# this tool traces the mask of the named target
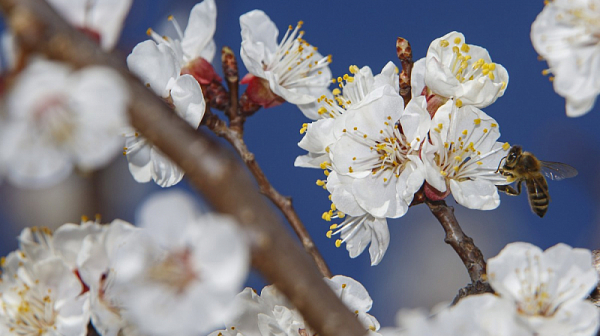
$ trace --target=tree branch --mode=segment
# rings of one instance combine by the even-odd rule
[[[129,73],[122,60],[115,55],[107,55],[93,42],[71,27],[51,9],[45,1],[35,0],[0,0],[0,6],[6,15],[9,23],[19,42],[25,50],[40,52],[51,58],[67,62],[77,67],[92,65],[110,66],[120,73],[129,86],[132,101],[129,112],[132,125],[184,170],[193,185],[198,188],[217,211],[233,215],[247,230],[253,243],[252,258],[253,265],[286,296],[302,314],[309,325],[323,336],[357,336],[366,334],[365,329],[323,281],[313,262],[294,241],[286,231],[276,215],[254,187],[254,183],[239,163],[205,135],[196,131],[169,109],[167,105],[143,85],[139,80]]]
[[[467,236],[462,230],[454,214],[454,209],[446,205],[445,200],[437,201],[425,200],[434,216],[438,219],[446,234],[444,241],[452,247],[460,257],[468,271],[470,277],[473,284],[486,281],[486,264],[483,255],[477,246],[475,246],[473,239]]]
[[[261,193],[269,198],[282,212],[296,233],[305,249],[315,261],[321,273],[326,277],[331,277],[332,275],[326,263],[292,205],[291,198],[283,196],[273,187],[256,161],[253,153],[249,151],[241,135],[233,129],[227,127],[226,123],[215,115],[207,111],[203,121],[215,134],[225,139],[235,148],[258,183]]]
[[[405,107],[410,101],[411,99],[411,78],[412,70],[414,63],[412,57],[412,50],[410,44],[405,38],[397,37],[396,47],[397,55],[401,63],[402,71],[399,76],[399,92],[404,100]]]

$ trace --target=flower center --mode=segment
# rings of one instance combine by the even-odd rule
[[[164,260],[148,270],[148,278],[164,285],[174,290],[176,293],[181,294],[187,289],[192,282],[199,280],[200,277],[194,269],[192,263],[192,254],[190,249],[186,248],[184,251],[170,252]]]
[[[369,155],[364,157],[352,157],[353,164],[348,169],[349,173],[368,170],[374,175],[381,175],[384,182],[388,182],[392,176],[399,177],[404,165],[408,160],[407,156],[411,149],[410,145],[407,141],[406,138],[395,125],[391,126],[391,117],[388,116],[384,123],[386,127],[380,130],[379,135],[375,140],[362,132],[356,127],[351,131],[344,129],[345,134],[346,133],[359,143],[369,147],[370,151],[373,155]]]
[[[10,307],[6,299],[1,309],[4,311],[4,322],[9,329],[16,335],[31,336],[38,336],[46,333],[47,331],[56,329],[55,320],[57,313],[54,309],[54,303],[50,289],[44,290],[37,285],[38,281],[36,281],[34,286],[29,286],[19,280],[19,285],[9,289],[19,296],[20,300],[17,306]]]
[[[324,57],[319,60],[314,59],[317,48],[312,46],[302,38],[304,32],[299,30],[303,23],[301,20],[295,28],[290,25],[285,35],[278,46],[269,64],[263,64],[264,71],[272,71],[278,75],[279,84],[287,88],[292,88],[305,85],[317,77],[322,74],[322,68],[326,68],[331,61],[331,55]]]
[[[37,127],[41,134],[48,137],[52,141],[57,144],[65,144],[72,138],[75,132],[75,114],[71,109],[65,97],[55,96],[44,101],[38,105],[34,112],[33,116]]]
[[[474,132],[469,132],[466,129],[462,131],[456,142],[444,142],[443,148],[434,154],[434,161],[440,168],[440,174],[446,178],[446,180],[453,179],[460,182],[473,179],[479,175],[487,175],[496,174],[495,169],[482,168],[482,160],[502,150],[507,150],[511,146],[507,143],[500,147],[485,153],[483,153],[477,149],[485,140],[490,133],[486,127],[483,131],[483,135],[474,141],[471,138]],[[440,122],[434,129],[435,133],[441,133],[443,125]],[[479,125],[482,119],[474,119],[475,125]],[[497,124],[492,123],[490,127],[497,127]]]
[[[486,63],[484,59],[481,58],[475,61],[472,58],[469,54],[471,47],[467,44],[462,42],[461,37],[456,37],[452,42],[453,44],[451,48],[453,56],[450,60],[449,64],[445,64],[457,80],[462,83],[483,77],[487,77],[491,80],[494,81],[496,77],[496,64],[492,62]],[[440,46],[445,49],[450,47],[451,42],[444,40],[440,40]],[[502,82],[502,91],[506,86],[506,82]]]

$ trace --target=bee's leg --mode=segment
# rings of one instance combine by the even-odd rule
[[[521,180],[517,182],[517,188],[516,190],[512,187],[509,185],[497,185],[498,190],[503,192],[511,196],[516,196],[520,195],[521,191],[522,191],[521,186],[522,180]]]

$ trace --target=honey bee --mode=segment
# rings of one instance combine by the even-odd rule
[[[498,167],[497,172],[507,177],[507,182],[516,182],[516,190],[509,185],[497,186],[499,190],[513,196],[520,195],[522,181],[526,184],[529,202],[532,211],[540,217],[544,216],[547,210],[550,200],[550,196],[548,190],[548,185],[545,177],[555,180],[560,180],[573,177],[578,174],[577,170],[571,166],[563,163],[542,161],[536,158],[532,153],[523,151],[521,146],[515,145],[510,148],[508,155],[501,160]],[[501,164],[504,160],[504,165]]]

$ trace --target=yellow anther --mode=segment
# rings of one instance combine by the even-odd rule
[[[149,37],[152,33],[153,32],[151,28],[148,28],[146,32],[146,33]]]
[[[337,228],[338,226],[338,224],[333,224],[328,228],[331,230],[333,230]]]
[[[341,83],[343,81],[342,77],[338,77],[337,80],[338,83]]]
[[[173,15],[169,15],[168,18],[169,21],[172,21],[174,19]]]
[[[462,134],[466,136],[468,133],[469,132],[465,129],[466,130],[463,130]]]
[[[555,77],[552,76],[547,79],[551,82],[553,82],[555,78]]]
[[[353,74],[355,74],[359,72],[359,68],[355,65],[351,65],[350,67],[349,65],[349,72]]]
[[[440,174],[444,177],[448,176],[447,175],[447,173],[446,172],[442,170],[441,172],[440,170]]]
[[[352,128],[355,130],[353,131],[357,131],[357,127]]]
[[[329,176],[330,174],[331,173],[327,170],[325,170],[323,171],[325,176]]]
[[[316,185],[321,186],[325,185],[325,181],[323,180],[316,180]]]
[[[341,94],[341,90],[340,90],[337,88],[336,88],[332,90],[333,95],[339,95]]]
[[[488,75],[490,73],[489,70],[490,69],[485,69],[485,67],[482,71],[483,76],[484,75]]]
[[[398,67],[396,65],[394,68],[394,72],[397,74],[400,72]]]
[[[348,74],[344,74],[342,78],[345,80],[348,80],[349,76]]]
[[[495,75],[491,72],[489,72],[488,77],[491,78],[489,79],[493,81],[495,79]]]
[[[387,178],[383,178],[384,182],[387,182],[388,179]]]
[[[337,209],[334,203],[332,203],[330,207],[332,211],[336,211]]]
[[[364,134],[363,137],[364,138],[366,139],[367,138],[367,134]]]
[[[462,100],[458,99],[457,99],[455,103],[457,107],[460,107],[458,108],[462,107],[463,103]]]
[[[354,77],[348,77],[347,80],[347,82],[352,83],[354,81]]]
[[[454,53],[459,54],[459,48],[456,46],[455,45],[452,49]]]
[[[305,23],[301,20],[299,21],[298,22],[298,26],[299,28],[303,26],[302,25]]]
[[[505,142],[502,147],[504,151],[505,150],[507,150],[511,147],[510,146],[508,142]]]
[[[327,57],[327,61],[328,63],[332,63],[332,55],[328,55]]]
[[[334,85],[336,83],[336,79],[332,79],[331,81]]]
[[[459,171],[459,166],[454,166],[453,169],[456,173],[457,172]]]
[[[480,125],[481,121],[481,120],[480,118],[476,118],[475,120],[474,118],[474,124],[476,125]]]
[[[480,165],[484,164],[480,161],[477,161],[478,166],[479,165]]]
[[[470,51],[470,47],[465,43],[461,45],[461,51],[462,51],[466,53],[468,53]],[[466,57],[465,55],[465,58],[466,60],[468,56],[469,60],[471,58],[468,54]]]
[[[489,70],[491,71],[495,70],[496,66],[496,64],[492,62],[493,63],[489,63]]]
[[[322,106],[322,107],[319,108],[318,111],[319,114],[323,114],[327,113],[327,109],[326,108]]]
[[[461,43],[461,39],[460,37],[456,37],[454,40],[455,45],[456,44],[460,44]]]
[[[0,258],[0,267],[4,267],[4,266],[6,262],[6,258],[4,256]]]
[[[496,127],[499,125],[495,123],[493,123],[492,122],[491,127]]]
[[[338,210],[337,214],[339,218],[344,218],[345,216],[345,214],[343,212],[339,211]]]
[[[440,46],[443,47],[445,47],[449,46],[449,42],[446,40],[441,40],[440,42]]]
[[[505,89],[507,85],[506,82],[503,81],[501,86],[501,90],[504,90]]]
[[[328,238],[332,238],[333,231],[332,230],[328,230],[330,231],[327,231],[326,236]]]
[[[89,220],[89,218],[87,216],[83,215],[81,217],[81,221],[84,222],[90,221]]]
[[[454,160],[458,162],[462,161],[462,160],[461,156],[456,156],[455,155]]]
[[[488,132],[488,129],[486,128],[482,130],[484,131],[483,132],[484,134]]]
[[[342,242],[341,238],[340,240],[339,238],[337,241],[336,239],[335,246],[339,248],[341,246]]]
[[[320,164],[320,168],[325,170],[326,169],[328,168],[328,164],[325,160],[325,162],[323,162]]]
[[[484,63],[482,66],[482,69],[485,70],[491,70],[489,65],[488,63]]]
[[[353,170],[351,166],[350,166],[348,170],[350,172],[348,173],[353,173]]]

